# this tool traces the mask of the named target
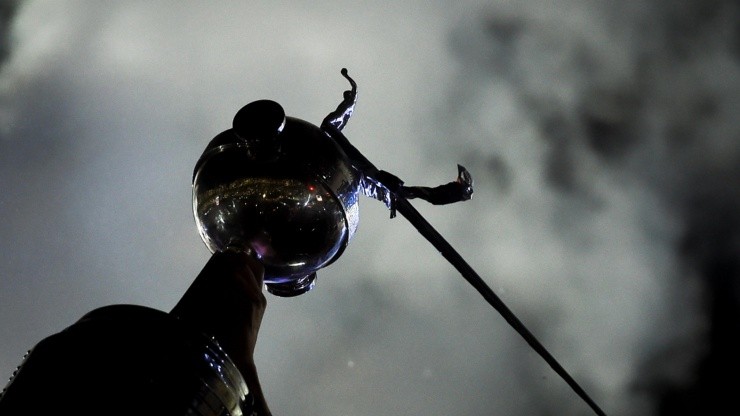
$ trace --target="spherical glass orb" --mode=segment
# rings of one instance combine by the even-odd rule
[[[252,252],[265,266],[265,281],[269,290],[283,296],[299,294],[313,287],[316,271],[334,261],[341,255],[355,231],[358,223],[359,176],[330,137],[317,127],[302,120],[284,116],[281,107],[274,102],[262,101],[249,104],[237,113],[233,129],[226,130],[212,140],[196,165],[193,180],[193,212],[199,232],[208,249],[213,252],[233,248]]]

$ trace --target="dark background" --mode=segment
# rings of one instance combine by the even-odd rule
[[[289,114],[318,124],[337,105],[346,86],[338,71],[346,66],[359,85],[361,99],[345,133],[372,161],[411,184],[436,185],[453,179],[458,162],[468,167],[477,183],[474,200],[449,207],[417,205],[606,411],[613,415],[691,415],[736,408],[737,374],[740,235],[740,9],[737,2],[705,0],[591,1],[406,1],[380,6],[349,5],[345,2],[27,1],[0,1],[0,373],[9,376],[27,349],[93,308],[112,303],[134,303],[169,310],[209,258],[192,221],[189,183],[194,163],[209,139],[228,127],[235,112],[249,101],[268,97],[281,103]],[[270,297],[257,351],[258,365],[274,414],[331,415],[399,414],[510,415],[590,414],[589,409],[402,218],[392,220],[377,201],[363,200],[359,232],[341,259],[320,274],[317,289],[294,300]]]

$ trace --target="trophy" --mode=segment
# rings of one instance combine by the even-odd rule
[[[359,218],[358,198],[361,194],[385,203],[393,219],[400,212],[461,274],[502,316],[574,391],[599,415],[605,414],[589,396],[457,252],[421,215],[410,203],[408,199],[419,198],[438,206],[470,199],[473,192],[473,181],[467,170],[458,164],[458,176],[454,181],[435,187],[407,186],[397,176],[375,167],[341,132],[352,115],[357,97],[357,85],[344,68],[341,73],[350,82],[351,90],[345,91],[341,103],[317,126],[297,118],[286,116],[283,108],[274,101],[262,100],[249,103],[236,113],[232,126],[212,139],[196,164],[193,177],[193,212],[200,235],[211,252],[232,249],[249,252],[264,265],[266,290],[275,295],[286,297],[302,295],[314,287],[318,270],[331,264],[341,255],[357,229]]]

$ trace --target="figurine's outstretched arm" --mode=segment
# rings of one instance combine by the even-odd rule
[[[401,189],[405,197],[409,199],[415,198],[419,198],[436,205],[448,204],[471,199],[473,192],[473,179],[469,172],[462,166],[458,164],[458,176],[456,180],[452,182],[435,187],[425,187],[419,186],[409,187],[403,186]]]

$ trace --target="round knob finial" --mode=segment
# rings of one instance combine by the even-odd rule
[[[276,102],[269,100],[258,100],[250,103],[241,108],[236,114],[233,120],[233,130],[235,134],[245,141],[266,144],[273,141],[282,131],[285,125],[285,113],[281,105]]]

